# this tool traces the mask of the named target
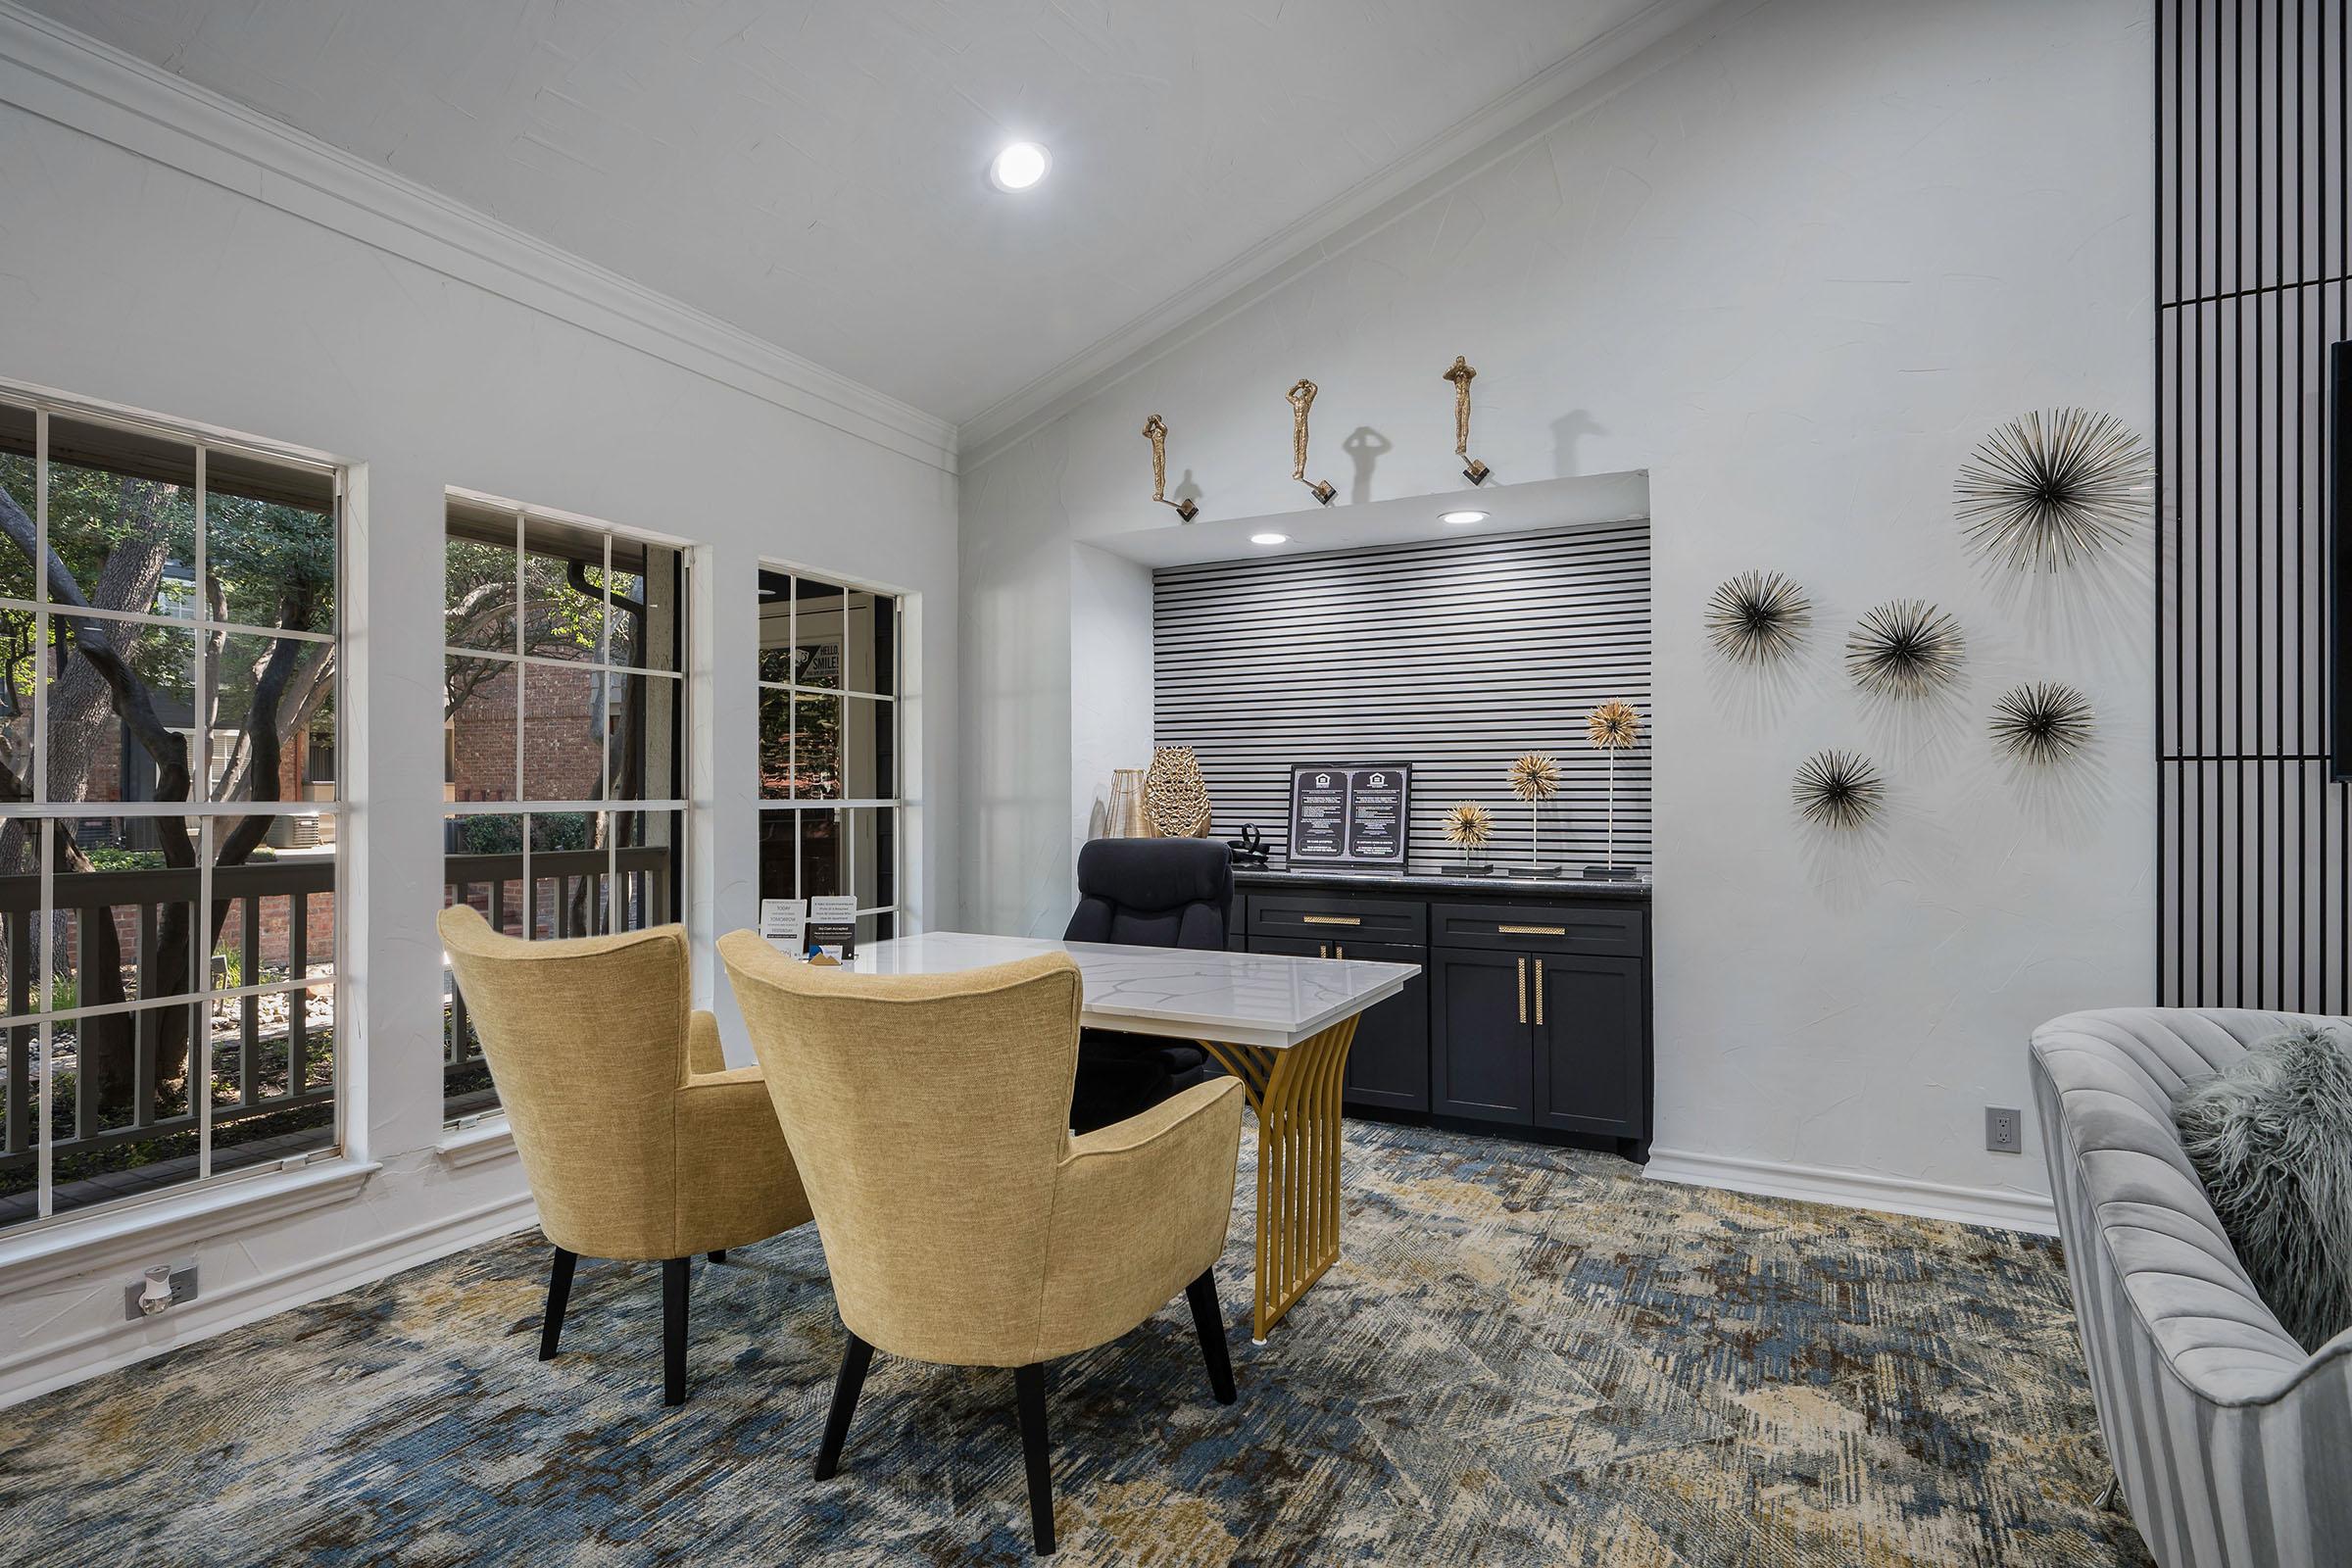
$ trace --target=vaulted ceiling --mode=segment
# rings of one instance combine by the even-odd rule
[[[966,422],[1400,164],[1654,4],[1648,0],[28,0],[54,19],[943,418]],[[1027,137],[1053,149],[1052,177],[1018,196],[992,190],[984,170],[1000,145]]]

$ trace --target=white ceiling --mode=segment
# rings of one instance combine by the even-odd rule
[[[1431,144],[1655,4],[1653,0],[28,0],[30,8],[938,416],[960,423],[1005,400]],[[1045,185],[1013,197],[990,189],[984,169],[998,146],[1024,137],[1050,145],[1054,169]]]

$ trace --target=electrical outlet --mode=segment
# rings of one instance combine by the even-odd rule
[[[1985,1146],[1988,1151],[2015,1153],[2022,1152],[2022,1113],[2016,1108],[1985,1107]]]
[[[198,1272],[196,1264],[192,1261],[184,1265],[172,1267],[170,1274],[171,1305],[162,1310],[166,1312],[196,1299],[198,1295]],[[144,1285],[143,1281],[124,1286],[125,1320],[136,1321],[151,1315],[141,1311],[141,1298]]]

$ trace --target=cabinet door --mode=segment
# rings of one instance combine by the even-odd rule
[[[1432,949],[1430,953],[1433,1084],[1432,1106],[1434,1113],[1518,1125],[1532,1125],[1534,1099],[1531,1030],[1522,999],[1530,999],[1532,956],[1512,953]]]
[[[1428,987],[1425,968],[1407,981],[1402,991],[1360,1014],[1350,1051],[1343,1095],[1343,1104],[1426,1112],[1430,1107]],[[1334,942],[1332,956],[1426,966],[1426,949],[1358,943]]]
[[[1537,1002],[1533,1026],[1536,1125],[1564,1130],[1644,1140],[1644,1018],[1642,966],[1639,959],[1544,955],[1532,990]]]

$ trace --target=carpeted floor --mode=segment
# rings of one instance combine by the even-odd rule
[[[1246,1334],[1252,1181],[1246,1170],[1221,1277],[1243,1402],[1213,1404],[1182,1298],[1127,1340],[1054,1367],[1049,1388],[1062,1562],[1151,1565],[1360,1563],[1836,1568],[1898,1563],[2139,1565],[2147,1561],[2126,1517],[2091,1506],[2105,1474],[2055,1242],[1648,1182],[1612,1157],[1350,1123],[1345,1257],[1258,1348]],[[876,1360],[837,1480],[808,1479],[841,1341],[812,1230],[696,1266],[690,1403],[660,1406],[658,1269],[583,1261],[559,1360],[534,1359],[546,1255],[533,1236],[449,1259],[0,1413],[0,1562],[34,1563],[1024,1563],[1030,1551],[1009,1375]]]

